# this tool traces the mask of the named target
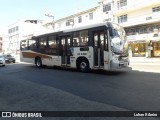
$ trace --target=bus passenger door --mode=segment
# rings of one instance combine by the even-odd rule
[[[62,65],[70,65],[70,55],[71,57],[70,48],[70,39],[71,41],[70,36],[63,36],[60,38],[61,42],[61,55]]]
[[[94,46],[94,66],[97,67],[104,67],[104,57],[105,43],[105,32],[103,31],[95,31],[94,33],[93,31]]]

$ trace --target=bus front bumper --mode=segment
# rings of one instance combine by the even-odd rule
[[[110,69],[114,71],[128,71],[133,69],[130,67],[129,66],[129,61],[118,61],[120,62],[115,61],[117,62],[111,61],[111,65]]]

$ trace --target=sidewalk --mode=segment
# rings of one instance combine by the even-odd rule
[[[159,73],[160,73],[160,58],[152,58],[138,57],[131,57],[130,60],[130,66],[132,69],[133,70],[144,72]]]
[[[131,57],[130,59],[130,63],[160,63],[160,58],[153,58],[139,57]]]

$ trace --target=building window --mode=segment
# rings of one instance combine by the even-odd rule
[[[121,0],[117,2],[118,9],[122,7],[127,6],[127,0]]]
[[[150,24],[148,25],[144,25],[135,27],[127,28],[125,30],[128,36],[129,35],[144,34],[149,33],[147,34],[153,33],[158,36],[159,33],[160,35],[160,24]],[[155,35],[154,37],[156,37]]]
[[[66,26],[69,26],[74,24],[74,20],[72,19],[70,19],[66,21]]]
[[[93,13],[89,13],[89,20],[93,20]]]
[[[9,29],[8,32],[10,34],[15,32],[19,30],[19,27],[17,25],[16,27]]]
[[[78,23],[82,23],[82,16],[79,16],[78,19]]]
[[[121,15],[123,16],[119,16],[118,19],[118,23],[128,22],[127,21],[127,15]]]
[[[147,33],[147,27],[141,27],[140,29],[139,27],[139,32],[140,34],[144,34]]]
[[[107,4],[103,6],[103,12],[106,12],[111,10],[111,4]]]
[[[152,12],[159,12],[160,10],[160,6],[152,8]]]
[[[9,29],[8,32],[10,35],[12,33],[12,29]]]
[[[160,42],[154,42],[152,43],[153,49],[153,53],[154,57],[160,57]]]
[[[16,31],[20,30],[19,29],[18,25],[17,27],[16,25]]]
[[[66,22],[66,26],[69,26],[70,24],[70,20],[67,20]]]
[[[16,31],[15,26],[13,29],[13,33]]]
[[[127,29],[125,30],[127,35],[129,36],[130,35],[135,35],[136,33],[136,29],[132,28]]]

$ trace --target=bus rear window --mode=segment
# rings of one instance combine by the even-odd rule
[[[22,41],[21,42],[21,50],[26,50],[28,48],[27,41],[28,40],[24,40]]]

